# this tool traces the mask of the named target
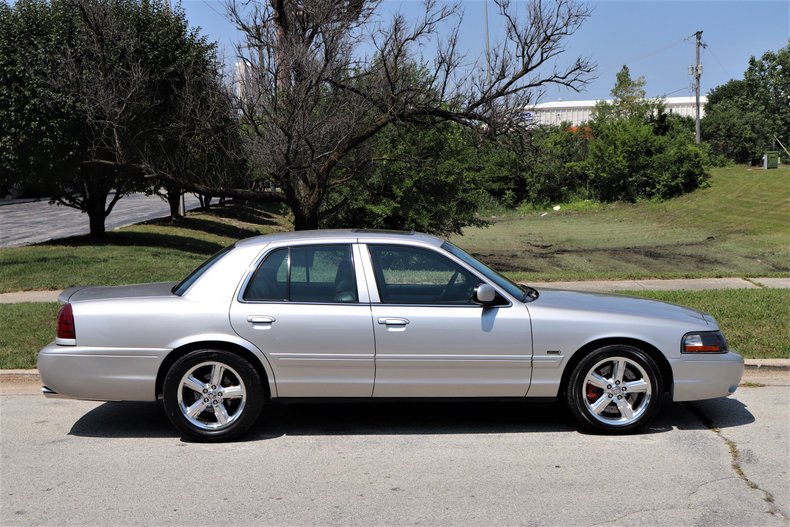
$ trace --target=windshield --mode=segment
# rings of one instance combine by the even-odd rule
[[[221,250],[202,263],[183,280],[172,289],[173,293],[179,296],[183,295],[195,281],[226,254],[235,247],[235,244]]]
[[[479,272],[491,281],[514,297],[524,301],[526,297],[526,291],[519,285],[483,264],[461,249],[448,242],[444,242],[441,247],[459,258]]]

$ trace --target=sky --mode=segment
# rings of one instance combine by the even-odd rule
[[[574,35],[568,38],[564,58],[568,63],[579,55],[589,57],[597,64],[595,79],[580,93],[568,90],[549,89],[541,101],[602,99],[608,97],[617,73],[623,65],[628,65],[633,77],[645,76],[648,97],[693,95],[692,82],[687,70],[696,60],[693,33],[703,31],[702,40],[709,46],[701,51],[702,68],[701,91],[703,95],[713,88],[733,78],[742,78],[751,56],[760,56],[769,49],[775,51],[787,45],[790,37],[790,0],[696,0],[682,1],[644,0],[616,1],[593,0],[586,3],[592,10],[591,16]],[[221,0],[182,0],[182,5],[192,26],[199,26],[209,39],[217,42],[229,65],[234,63],[234,45],[240,38],[234,27],[223,15],[224,5]],[[480,56],[485,48],[485,14],[486,0],[462,0],[460,5],[464,13],[460,31],[461,45],[469,62]],[[415,20],[423,8],[420,0],[384,0],[380,8],[382,17],[399,11],[408,19]],[[492,0],[488,0],[489,37],[492,44],[503,33],[503,25]]]

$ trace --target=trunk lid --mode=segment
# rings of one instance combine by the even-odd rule
[[[158,283],[152,283],[117,286],[92,286],[86,287],[82,286],[72,287],[65,290],[59,295],[58,301],[62,304],[69,302],[80,302],[84,301],[129,298],[156,297],[164,297],[173,296],[172,289],[176,284],[176,282],[160,282]]]

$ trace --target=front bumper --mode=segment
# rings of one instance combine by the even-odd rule
[[[744,369],[744,360],[738,353],[729,352],[725,354],[707,355],[685,355],[678,359],[670,359],[674,379],[672,398],[677,402],[709,399],[731,395],[736,389],[741,380]]]
[[[74,346],[60,346],[53,342],[39,352],[37,365],[43,386],[42,392],[46,397],[70,398],[105,401],[149,401],[156,400],[155,384],[158,371],[164,357],[170,350],[164,349],[97,348]]]

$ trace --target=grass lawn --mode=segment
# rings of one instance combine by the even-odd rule
[[[731,347],[748,358],[790,358],[790,334],[787,324],[790,307],[790,290],[768,289],[751,290],[675,291],[641,291],[628,294],[681,304],[703,310],[714,315],[728,338]],[[57,303],[22,303],[18,304],[0,304],[0,368],[34,368],[38,350],[54,338],[56,316],[58,308]]]
[[[568,205],[541,218],[541,211],[526,208],[489,217],[492,226],[484,229],[470,228],[452,241],[517,280],[550,280],[740,276],[790,276],[790,166],[768,171],[737,166],[712,170],[711,186],[669,201],[603,205],[581,202]],[[238,239],[291,228],[287,216],[279,210],[233,205],[207,213],[189,213],[186,219],[175,225],[164,219],[111,231],[105,244],[93,244],[85,236],[24,247],[0,249],[0,291],[61,289],[74,285],[100,284],[107,285],[141,282],[178,280],[211,254]]]
[[[35,368],[36,364],[36,355],[41,348],[55,338],[56,324],[56,318],[59,307],[57,303],[21,303],[17,304],[0,304],[0,369]]]
[[[524,209],[486,217],[491,227],[465,229],[464,236],[453,237],[453,242],[518,280],[548,280],[744,276],[790,276],[790,166],[772,170],[733,166],[713,170],[709,187],[666,202],[642,202],[634,204],[604,204],[578,203],[563,205],[559,212]]]
[[[0,249],[0,292],[62,289],[74,285],[110,285],[162,281],[178,281],[210,255],[240,239],[290,228],[283,216],[266,210],[238,205],[214,209],[209,213],[189,213],[187,217],[175,224],[166,219],[152,221],[108,232],[107,240],[100,244],[93,243],[83,236],[23,247]]]
[[[747,358],[775,358],[790,359],[790,289],[743,289],[739,290],[676,291],[647,291],[629,292],[625,294],[679,304],[698,309],[713,314],[727,338],[731,348]]]

